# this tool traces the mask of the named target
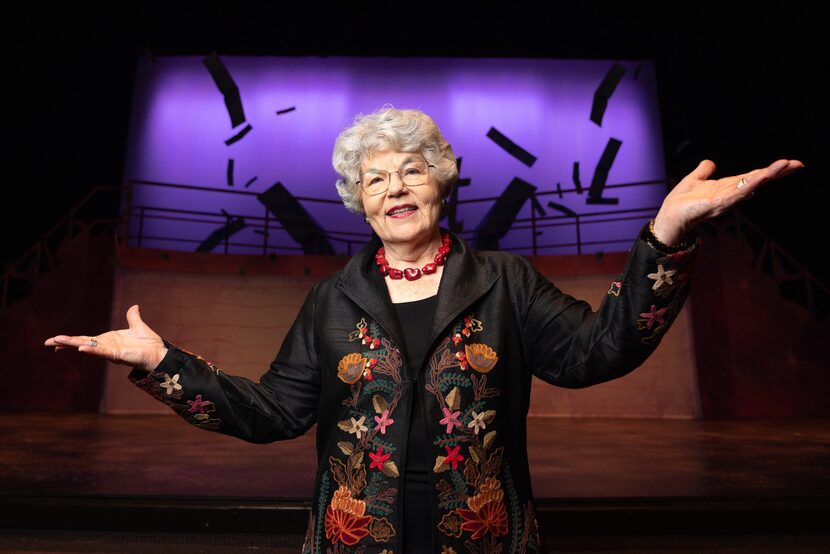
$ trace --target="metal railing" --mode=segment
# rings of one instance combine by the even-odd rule
[[[21,282],[31,286],[40,275],[56,265],[55,256],[56,251],[80,232],[92,233],[99,228],[116,230],[116,240],[128,245],[132,239],[139,248],[145,240],[191,244],[202,241],[177,237],[152,236],[144,234],[144,222],[150,219],[166,219],[174,221],[213,224],[229,223],[238,217],[244,217],[249,226],[262,235],[262,241],[256,244],[231,241],[227,235],[222,242],[224,254],[232,247],[249,248],[265,255],[276,249],[302,254],[300,246],[275,246],[269,243],[270,231],[285,230],[264,205],[262,215],[220,213],[205,211],[132,205],[133,188],[138,185],[192,190],[210,193],[257,196],[256,192],[141,180],[130,180],[125,187],[94,187],[59,221],[54,225],[28,250],[6,269],[3,275],[0,307],[10,303],[10,289],[13,282]],[[540,249],[575,247],[580,255],[584,246],[597,244],[630,243],[634,237],[596,241],[583,241],[583,230],[586,225],[650,218],[658,211],[659,205],[642,208],[598,211],[572,215],[540,215],[533,206],[530,217],[515,219],[509,230],[530,230],[531,237],[529,245],[506,248],[512,251],[537,255]],[[816,297],[830,298],[830,289],[818,280],[801,264],[746,217],[737,206],[726,214],[705,224],[716,226],[733,221],[739,240],[745,241],[747,232],[754,234],[756,243],[761,245],[753,263],[755,269],[763,269],[759,264],[768,257],[785,261],[793,270],[783,277],[783,282],[804,279],[806,295],[804,307],[814,315],[822,311]],[[79,215],[93,199],[103,193],[124,192],[124,209],[118,218],[84,218]],[[370,233],[323,230],[325,238],[345,245],[348,255],[352,254],[354,245],[361,246],[371,237]],[[539,244],[538,239],[543,229],[569,226],[574,228],[577,241]],[[606,189],[636,186],[672,186],[672,181],[655,180],[613,185],[606,185]],[[541,197],[580,192],[575,188],[535,193],[535,205]],[[341,200],[294,197],[301,202],[341,205]],[[486,231],[467,230],[460,233],[466,240],[475,241],[479,235],[488,236]],[[496,201],[498,197],[458,200],[457,205]],[[138,217],[137,234],[130,235],[131,220]]]
[[[285,227],[276,220],[264,204],[261,213],[221,213],[132,204],[133,190],[136,186],[159,187],[199,191],[208,194],[227,194],[257,197],[260,193],[249,191],[219,189],[211,187],[132,179],[127,182],[127,200],[122,235],[127,244],[143,245],[146,240],[175,243],[200,244],[199,240],[145,234],[145,223],[150,220],[168,219],[188,223],[201,223],[219,225],[228,225],[236,219],[243,218],[247,226],[262,236],[262,241],[258,244],[235,241],[226,235],[222,243],[222,251],[227,254],[231,247],[254,249],[264,255],[276,250],[303,253],[299,246],[276,246],[268,243],[272,231],[286,231]],[[540,215],[532,208],[530,218],[516,218],[510,230],[530,230],[530,242],[525,246],[512,246],[504,249],[516,252],[528,252],[536,256],[540,249],[563,248],[576,248],[578,254],[582,253],[583,247],[598,244],[630,243],[635,237],[590,241],[582,240],[584,227],[592,224],[637,220],[643,221],[654,216],[660,206],[648,206],[643,208],[598,211],[574,215]],[[323,229],[322,236],[331,241],[345,245],[347,255],[352,255],[354,246],[361,246],[371,237],[371,233]],[[577,241],[539,244],[538,239],[542,228],[573,227]],[[669,187],[673,182],[669,180],[650,180],[622,184],[606,185],[605,189],[645,186],[658,186]],[[577,188],[535,192],[536,199],[580,192]],[[491,235],[487,230],[463,230],[458,234],[471,241]],[[343,205],[340,200],[305,197],[293,197],[304,203],[316,203]],[[494,202],[499,197],[481,197],[472,199],[458,200],[457,205]],[[137,218],[137,230],[131,235],[130,230],[132,218]],[[319,232],[319,228],[311,227],[307,230]]]

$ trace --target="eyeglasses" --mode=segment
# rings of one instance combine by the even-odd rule
[[[391,181],[391,173],[398,173],[399,177],[407,187],[419,186],[425,184],[429,178],[429,168],[436,166],[423,161],[410,161],[400,167],[398,171],[375,170],[366,172],[360,175],[360,180],[356,182],[365,190],[368,195],[377,195],[385,193],[388,189]]]

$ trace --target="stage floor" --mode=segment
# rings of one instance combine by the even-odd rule
[[[528,451],[534,495],[538,500],[576,498],[665,497],[830,497],[830,419],[782,419],[714,421],[603,418],[529,418],[528,423]],[[1,413],[0,420],[0,494],[64,495],[77,494],[247,497],[307,500],[311,497],[316,466],[315,427],[298,439],[267,444],[250,444],[236,438],[194,428],[175,415],[110,415],[50,413],[28,414]]]
[[[601,541],[596,534],[667,533],[702,537],[706,533],[792,533],[792,537],[830,532],[826,526],[830,497],[830,419],[779,419],[712,421],[606,418],[529,418],[528,441],[531,475],[542,530],[559,538],[585,536]],[[140,531],[151,528],[182,532],[251,533],[266,526],[275,533],[303,533],[316,467],[315,428],[296,440],[261,445],[194,428],[175,415],[112,415],[41,413],[0,413],[0,433],[7,438],[0,445],[0,497],[7,529],[23,529]]]

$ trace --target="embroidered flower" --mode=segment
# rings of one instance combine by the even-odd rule
[[[364,369],[362,374],[365,380],[369,381],[373,380],[373,374],[372,369],[377,365],[378,361],[374,358],[367,358],[364,364]]]
[[[480,429],[486,428],[486,424],[483,418],[485,413],[478,413],[474,410],[470,413],[472,413],[472,419],[468,425],[468,427],[474,427],[475,434],[477,435]]]
[[[173,390],[182,390],[182,385],[178,383],[179,378],[180,374],[174,375],[172,379],[168,374],[164,374],[165,382],[159,384],[160,387],[165,389],[168,395],[172,394]]]
[[[190,406],[189,413],[193,413],[197,411],[201,414],[205,414],[205,406],[207,406],[212,402],[208,401],[203,401],[201,393],[197,395],[195,400],[187,400],[187,402]]]
[[[468,366],[468,363],[467,358],[465,353],[458,351],[460,352],[456,352],[455,356],[459,361],[459,365],[462,370],[466,370]]]
[[[350,418],[351,426],[347,431],[352,434],[356,434],[356,436],[359,440],[361,437],[361,432],[369,430],[364,424],[366,417],[364,414],[359,420],[355,420],[353,416]]]
[[[447,535],[451,537],[460,538],[462,533],[461,526],[461,518],[455,510],[450,511],[445,513],[437,527],[440,530]]]
[[[369,456],[372,460],[370,465],[370,469],[375,467],[380,470],[383,470],[384,466],[384,462],[392,456],[388,453],[384,454],[382,452],[382,446],[378,446],[377,452],[369,452]]]
[[[444,460],[444,463],[452,465],[452,469],[456,471],[459,462],[466,459],[458,453],[461,446],[459,445],[451,449],[449,446],[445,446],[446,452],[447,450],[447,455]]]
[[[652,288],[653,290],[657,290],[665,283],[670,285],[673,284],[671,277],[678,271],[674,269],[665,270],[662,264],[658,264],[658,272],[648,274],[648,278],[655,279],[655,282]]]
[[[377,423],[377,427],[383,435],[385,434],[386,426],[391,425],[395,420],[388,418],[389,412],[388,409],[383,411],[381,417],[375,416],[373,417]]]
[[[620,294],[622,282],[620,281],[615,281],[613,282],[612,282],[607,294],[612,294],[616,296],[619,296]]]
[[[372,516],[366,515],[358,515],[343,510],[337,509],[331,504],[326,510],[325,519],[325,526],[326,538],[331,540],[335,544],[339,541],[347,545],[354,545],[369,533],[367,526],[372,520]],[[332,503],[333,504],[337,500],[350,496],[350,492],[342,484],[339,489],[335,493]]]
[[[473,531],[472,540],[479,539],[488,532],[495,537],[502,535],[506,535],[508,531],[508,519],[505,507],[503,502],[488,502],[477,512],[467,509],[460,508],[456,510],[464,520],[461,527],[464,531]]]
[[[461,428],[461,423],[457,420],[460,414],[460,410],[452,412],[446,407],[442,407],[445,417],[441,419],[439,423],[446,426],[446,433],[451,433],[454,426]]]
[[[369,527],[369,531],[372,538],[377,542],[388,542],[392,537],[396,535],[396,531],[390,522],[384,517],[374,517]],[[384,549],[381,553],[388,552],[388,554],[392,554],[393,551]]]
[[[667,310],[665,307],[657,310],[655,305],[651,305],[650,312],[640,313],[640,315],[648,320],[646,324],[649,329],[653,326],[654,322],[656,321],[661,324],[665,323],[664,316]]]
[[[442,549],[441,554],[457,554],[453,547],[442,545]]]
[[[455,333],[452,338],[453,343],[457,345],[463,340],[460,334],[461,333]]]

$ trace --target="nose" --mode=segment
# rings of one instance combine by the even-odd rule
[[[393,172],[389,172],[389,184],[387,194],[391,196],[396,196],[405,190],[406,188],[399,174],[399,171],[395,171]]]

